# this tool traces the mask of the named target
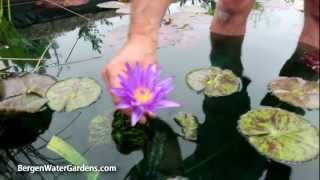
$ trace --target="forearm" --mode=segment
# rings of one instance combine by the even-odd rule
[[[158,34],[161,20],[165,13],[171,1],[172,0],[133,0],[132,2],[131,13],[132,11],[130,23],[129,38],[133,38],[136,36],[144,36],[151,39],[155,43],[157,43],[158,39]]]

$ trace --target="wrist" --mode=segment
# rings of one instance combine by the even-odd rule
[[[126,42],[130,43],[142,45],[143,46],[148,48],[146,49],[151,49],[155,51],[156,51],[158,44],[157,40],[156,40],[152,37],[150,35],[142,34],[130,33],[128,39],[128,41]]]
[[[157,46],[158,42],[158,36],[160,25],[161,24],[158,25],[154,23],[152,23],[152,21],[147,18],[135,18],[131,20],[130,29],[128,35],[128,40],[130,41],[137,40],[137,39],[142,41],[143,42],[150,43],[154,46]]]

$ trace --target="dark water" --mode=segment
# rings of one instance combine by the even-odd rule
[[[200,39],[184,48],[170,47],[159,49],[159,62],[162,67],[164,76],[171,75],[175,77],[176,89],[170,94],[171,98],[181,103],[183,107],[175,109],[164,110],[159,113],[159,119],[153,121],[150,126],[155,134],[159,133],[164,140],[150,140],[145,151],[135,151],[126,155],[120,153],[112,140],[109,144],[92,147],[87,151],[90,146],[88,142],[88,127],[92,119],[98,115],[113,112],[114,108],[108,92],[104,91],[100,99],[90,107],[71,113],[54,113],[49,129],[32,145],[36,147],[44,143],[42,139],[48,140],[71,122],[77,118],[59,137],[67,138],[67,142],[81,152],[86,152],[85,156],[92,165],[115,165],[119,167],[119,172],[102,174],[100,179],[122,179],[129,174],[134,179],[154,179],[161,177],[158,171],[154,171],[151,162],[151,152],[156,153],[159,159],[157,168],[170,175],[180,175],[185,170],[184,176],[191,179],[246,180],[264,179],[271,180],[283,180],[287,179],[296,180],[314,180],[319,179],[319,159],[301,164],[288,166],[269,161],[255,152],[237,132],[236,128],[238,117],[251,109],[268,106],[289,108],[268,96],[267,84],[280,75],[294,76],[298,74],[308,76],[312,72],[306,72],[299,65],[290,69],[284,64],[300,60],[297,49],[299,35],[301,31],[303,22],[303,13],[292,8],[266,7],[262,10],[252,12],[248,19],[246,35],[242,37],[231,37],[212,34],[208,31],[199,31]],[[93,38],[98,46],[92,47],[92,43],[78,38],[79,28],[67,28],[63,31],[65,24],[53,26],[46,31],[42,33],[42,37],[53,37],[55,48],[50,50],[51,59],[45,63],[49,66],[45,70],[59,79],[82,76],[95,78],[105,88],[104,82],[100,75],[100,70],[112,57],[116,52],[118,48],[106,46],[108,39],[100,35],[106,34],[114,28],[128,22],[128,16],[108,18],[109,13],[100,13],[98,17],[86,27],[96,28],[95,34],[98,38]],[[207,98],[190,90],[185,83],[185,74],[195,68],[212,66],[232,69],[243,81],[244,87],[242,91],[231,96],[218,98]],[[202,124],[199,130],[197,143],[189,142],[178,137],[172,132],[179,132],[180,128],[173,120],[173,116],[180,111],[190,112],[198,117]],[[304,117],[319,128],[319,111],[306,111]],[[39,25],[20,30],[31,37],[33,33],[35,38],[40,37],[41,29]],[[84,179],[85,175],[72,174],[67,176],[62,175],[59,179]],[[40,152],[51,157],[56,157],[45,149],[40,150]],[[40,179],[35,174],[31,179]],[[134,166],[139,167],[128,173]],[[298,113],[302,111],[288,108]],[[47,179],[53,178],[48,173]],[[65,65],[56,65],[57,62]]]

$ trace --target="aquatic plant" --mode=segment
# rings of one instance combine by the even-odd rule
[[[116,111],[115,111],[113,115],[112,128],[112,138],[116,145],[119,152],[123,154],[129,154],[134,151],[142,149],[149,139],[149,134],[147,126],[145,126],[141,124],[137,124],[137,125],[133,127],[131,126],[130,117],[124,113],[118,110]]]
[[[144,115],[146,113],[156,113],[157,109],[162,108],[178,107],[181,106],[177,103],[169,100],[167,98],[168,93],[173,90],[172,78],[170,77],[160,82],[160,69],[154,65],[150,65],[145,69],[138,63],[133,67],[128,64],[126,64],[127,77],[120,75],[119,76],[121,87],[111,89],[111,92],[116,96],[120,98],[120,102],[117,106],[118,109],[129,109],[132,111],[131,120],[131,125],[135,126]]]
[[[10,23],[12,21],[11,8],[11,0],[7,0],[7,5],[6,3],[7,11],[7,18]],[[0,0],[0,24],[4,16],[4,1],[2,0]]]
[[[186,75],[186,81],[188,85],[192,90],[199,91],[203,91],[206,96],[212,97],[227,96],[232,94],[241,90],[241,81],[232,71],[228,70],[223,70],[217,67],[209,67],[211,68],[207,68],[197,69],[193,70]]]
[[[271,90],[272,94],[278,98],[282,101],[286,102],[293,105],[297,107],[300,107],[306,109],[318,109],[319,107],[319,81],[307,81],[300,78],[294,77],[282,77],[273,81],[269,84],[269,89]]]
[[[181,126],[182,135],[181,135],[184,139],[192,141],[196,141],[197,139],[198,133],[198,129],[200,124],[197,117],[189,113],[187,113],[181,112],[177,114],[174,119],[179,126]]]
[[[91,146],[95,146],[103,144],[107,144],[111,142],[111,131],[112,133],[111,121],[108,116],[109,115],[103,114],[105,115],[99,115],[90,121],[90,124],[88,128],[89,130],[89,136],[88,141]]]
[[[89,164],[86,158],[82,155],[75,149],[69,144],[67,143],[62,139],[56,136],[53,136],[47,145],[47,148],[53,152],[54,152],[72,164],[76,166],[88,165]],[[87,180],[95,180],[98,178],[99,174],[98,172],[93,171],[91,172],[87,172]]]
[[[52,110],[59,111],[64,111],[70,112],[90,105],[98,99],[102,91],[100,85],[95,80],[88,78],[72,78],[56,82],[56,79],[48,75],[43,75],[32,73],[27,73],[14,77],[10,77],[0,81],[0,114],[13,115],[23,113],[35,113],[40,111],[47,107],[47,104]]]
[[[100,97],[101,93],[101,88],[98,83],[94,80],[89,78],[72,78],[60,81],[49,88],[46,96],[48,100],[48,104],[51,109],[57,111],[66,111],[68,112],[76,110],[80,108],[88,106],[96,101]]]
[[[15,67],[21,68],[17,70],[24,72],[28,70],[27,68],[36,66],[41,64],[43,59],[46,59],[50,57],[50,55],[48,51],[50,46],[49,40],[39,40],[33,41],[22,35],[17,30],[13,25],[6,20],[7,19],[2,18],[0,22],[0,58],[6,66],[9,66],[11,62]]]
[[[4,80],[0,80],[0,113],[10,115],[22,113],[34,113],[38,112],[43,109],[41,108],[49,101],[45,98],[47,90],[56,82],[56,79],[50,76],[46,75],[42,75],[29,73],[14,77],[10,77]]]
[[[83,38],[84,41],[87,41],[91,43],[92,49],[98,52],[99,53],[101,53],[101,49],[103,42],[102,38],[103,36],[99,31],[95,25],[93,24],[88,23],[86,26],[81,27],[78,33],[78,37],[81,38]]]
[[[295,163],[304,162],[316,158],[319,154],[319,130],[313,126],[306,120],[302,117],[294,113],[277,108],[265,108],[263,109],[253,110],[241,116],[239,123],[239,129],[242,135],[246,137],[251,145],[256,148],[257,151],[271,159],[282,162],[289,163]]]

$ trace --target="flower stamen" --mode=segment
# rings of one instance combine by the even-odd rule
[[[147,88],[137,88],[134,92],[134,97],[139,103],[143,104],[148,103],[151,99],[152,101],[153,93]]]

